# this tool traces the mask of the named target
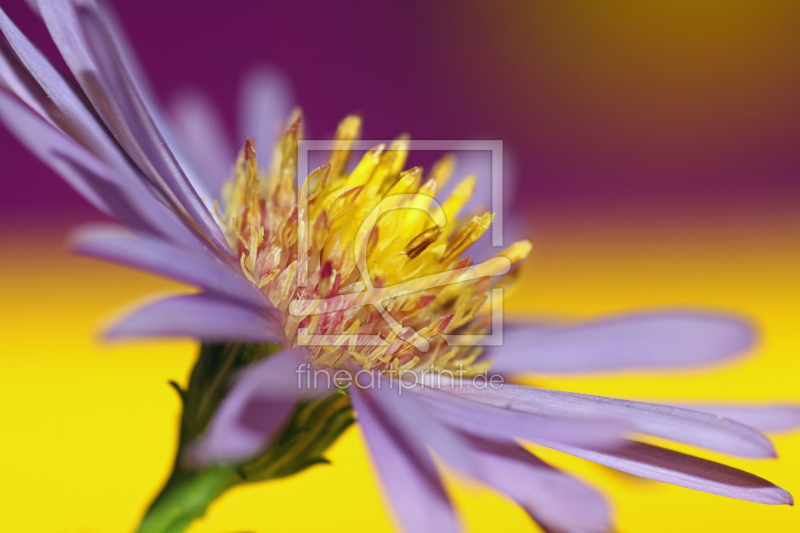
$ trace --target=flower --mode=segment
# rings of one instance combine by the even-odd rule
[[[0,116],[17,136],[99,210],[122,224],[82,231],[76,245],[78,252],[166,276],[200,288],[202,292],[158,300],[128,316],[109,330],[110,337],[187,336],[204,342],[187,389],[177,387],[184,401],[179,456],[174,473],[144,519],[140,531],[178,531],[203,512],[211,499],[235,483],[288,475],[314,464],[356,415],[400,524],[406,531],[458,531],[458,521],[442,485],[431,449],[448,465],[510,496],[548,531],[606,532],[611,526],[606,501],[592,488],[541,461],[519,443],[520,438],[639,476],[730,497],[769,504],[792,504],[789,493],[765,480],[727,466],[635,440],[630,434],[648,435],[742,457],[775,457],[773,445],[760,433],[797,426],[800,410],[794,407],[669,406],[590,396],[503,383],[505,377],[540,371],[578,371],[687,366],[715,362],[742,352],[753,343],[752,327],[735,317],[701,312],[652,312],[573,325],[519,324],[507,329],[503,347],[447,344],[445,333],[485,334],[490,323],[483,310],[493,288],[504,285],[531,247],[527,241],[517,242],[493,259],[476,265],[464,253],[490,227],[491,213],[460,220],[456,215],[472,193],[474,178],[464,179],[438,209],[433,197],[452,173],[454,161],[446,157],[424,177],[421,169],[404,170],[407,137],[369,151],[351,171],[346,164],[361,124],[356,116],[342,121],[330,161],[305,179],[298,198],[295,176],[297,147],[303,123],[295,112],[266,169],[259,166],[254,141],[247,140],[236,161],[201,99],[184,100],[173,122],[159,110],[112,16],[91,0],[40,0],[37,8],[80,88],[61,75],[0,10],[0,27],[13,51],[0,45]],[[253,127],[261,147],[270,147],[270,128],[281,107],[268,104],[284,97],[276,77],[261,78],[252,87],[266,84],[268,93],[249,92],[263,113]],[[304,344],[304,334],[324,338]]]

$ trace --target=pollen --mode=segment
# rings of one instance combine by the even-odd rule
[[[296,176],[298,143],[303,137],[302,118],[297,110],[290,120],[285,133],[272,151],[268,166],[258,165],[255,141],[247,139],[223,192],[223,213],[219,213],[231,248],[237,252],[243,274],[266,295],[281,315],[286,336],[293,345],[307,345],[316,364],[342,368],[358,367],[391,373],[418,368],[453,371],[465,376],[487,371],[491,363],[481,359],[481,346],[447,343],[448,335],[484,336],[491,331],[491,293],[496,287],[510,288],[518,266],[532,248],[528,241],[516,242],[495,257],[475,265],[468,250],[490,227],[494,216],[488,212],[464,216],[461,212],[473,193],[476,177],[470,175],[454,186],[448,198],[436,199],[456,168],[455,157],[446,155],[426,173],[421,167],[405,168],[409,152],[409,136],[403,135],[387,145],[376,146],[351,164],[354,143],[360,136],[361,119],[350,115],[339,124],[328,163],[310,173],[299,186]]]

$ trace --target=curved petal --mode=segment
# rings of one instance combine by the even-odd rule
[[[386,379],[376,372],[366,390],[375,405],[391,422],[394,427],[405,436],[407,442],[420,461],[426,461],[429,455],[428,445],[439,451],[441,457],[445,462],[466,474],[478,477],[468,454],[469,445],[460,435],[443,424],[429,412],[428,406],[404,389],[399,380]]]
[[[230,254],[225,238],[210,212],[187,178],[157,127],[128,70],[106,20],[93,0],[71,0],[67,1],[41,0],[40,6],[41,13],[56,44],[70,68],[96,109],[125,151],[167,198],[199,227],[220,252]]]
[[[786,491],[766,480],[747,472],[707,460],[651,445],[630,440],[628,445],[623,448],[606,451],[587,450],[553,443],[544,445],[578,457],[641,477],[736,499],[768,504],[793,504],[792,496]]]
[[[304,388],[298,370],[307,358],[307,350],[303,348],[292,348],[278,353],[254,364],[246,370],[217,408],[204,435],[190,445],[186,453],[186,460],[194,467],[206,466],[210,464],[238,462],[248,460],[259,454],[287,421],[300,398],[317,395],[320,391],[312,391]]]
[[[39,0],[25,0],[29,7],[37,14],[39,14],[38,1]]]
[[[291,87],[286,77],[276,70],[264,67],[251,71],[245,78],[242,84],[239,102],[239,117],[240,136],[239,140],[243,145],[245,137],[255,138],[258,151],[262,154],[270,154],[277,139],[291,113],[293,105],[293,100]],[[261,162],[268,162],[270,159],[261,157]]]
[[[732,420],[695,411],[668,406],[587,395],[508,384],[491,392],[466,388],[452,388],[455,394],[492,406],[545,416],[600,420],[619,420],[627,422],[634,431],[739,456],[756,458],[775,457],[775,449],[770,441],[754,429]]]
[[[176,215],[157,200],[145,186],[134,179],[126,179],[122,171],[115,171],[54,127],[26,105],[0,90],[0,116],[11,131],[36,155],[57,173],[98,210],[138,232],[147,232],[169,238],[177,242],[187,243],[198,242],[195,236]]]
[[[521,506],[540,524],[548,531],[560,531],[574,533],[603,533],[611,530],[610,511],[603,496],[582,482],[554,468],[516,444],[507,444],[473,438],[474,449],[473,457],[482,475],[482,481],[510,497]]]
[[[133,170],[117,144],[104,127],[92,113],[82,97],[62,75],[13,23],[0,8],[0,28],[27,72],[23,72],[14,66],[15,61],[6,53],[5,58],[9,65],[2,73],[4,83],[24,102],[39,113],[46,120],[71,136],[99,157],[118,168]]]
[[[273,306],[263,293],[239,271],[235,270],[211,251],[198,242],[195,249],[188,250],[156,238],[144,236],[136,237],[115,227],[102,226],[83,229],[74,236],[74,248],[77,253],[151,272],[208,290],[243,300],[257,306],[268,308]]]
[[[504,346],[492,350],[486,355],[494,360],[493,370],[503,374],[528,372],[569,373],[631,369],[675,368],[707,364],[740,354],[752,346],[755,339],[755,331],[751,324],[737,317],[693,311],[641,313],[594,321],[571,326],[539,325],[513,327],[504,331]]]
[[[230,177],[232,167],[236,159],[236,152],[225,135],[224,123],[209,99],[202,93],[192,91],[179,94],[173,101],[172,110],[173,125],[177,136],[198,175],[212,194],[222,190],[223,183]]]
[[[157,130],[161,135],[194,189],[213,214],[213,201],[219,198],[220,188],[208,188],[206,182],[200,176],[201,169],[193,164],[192,159],[186,152],[183,145],[178,142],[178,137],[172,127],[172,123],[164,112],[158,101],[146,75],[131,45],[123,28],[110,5],[104,4],[98,13],[108,29],[108,36],[114,43],[118,49],[119,59],[123,70],[129,73],[129,79],[141,99]],[[229,162],[234,162],[233,157]]]
[[[55,126],[57,121],[53,117],[58,111],[35,80],[12,52],[6,47],[4,43],[0,42],[0,87],[18,98],[39,115],[47,120]],[[11,23],[0,8],[0,28]]]
[[[412,390],[416,395],[424,399],[432,414],[442,422],[460,431],[490,439],[513,443],[516,437],[536,442],[543,440],[554,440],[575,445],[604,447],[619,444],[621,435],[628,429],[627,424],[619,420],[556,418],[492,406],[447,392],[426,388]],[[486,390],[481,393],[490,396],[494,392]]]
[[[168,337],[187,337],[207,342],[237,341],[242,342],[281,342],[285,340],[280,322],[272,315],[270,310],[253,306],[216,293],[200,293],[200,294],[176,296],[158,300],[135,311],[113,325],[105,334],[109,338]]]
[[[681,404],[673,402],[669,402],[672,406],[706,413],[731,419],[753,428],[761,432],[770,433],[786,432],[800,429],[800,406],[789,404],[772,404],[768,405],[746,404],[716,404],[694,403]]]
[[[374,390],[351,387],[351,399],[358,416],[358,421],[383,485],[386,494],[394,510],[396,520],[407,533],[456,533],[461,529],[451,504],[437,473],[435,465],[430,457],[417,453],[406,437],[376,405],[370,394]]]

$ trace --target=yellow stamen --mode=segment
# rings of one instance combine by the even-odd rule
[[[345,168],[361,129],[361,119],[350,115],[339,126],[328,164],[312,172],[303,182],[299,204],[295,177],[297,145],[303,134],[301,115],[296,110],[288,124],[286,133],[274,148],[268,173],[259,169],[254,141],[248,139],[237,159],[232,179],[224,187],[222,209],[214,208],[225,225],[229,242],[240,256],[241,269],[245,277],[261,289],[284,317],[284,331],[292,343],[299,343],[301,332],[312,340],[309,347],[317,364],[340,366],[353,365],[395,374],[418,368],[430,368],[472,375],[485,371],[491,362],[479,359],[481,347],[448,345],[442,335],[460,334],[484,335],[491,325],[488,302],[490,289],[504,285],[503,278],[490,277],[509,271],[532,250],[529,241],[516,242],[488,262],[474,265],[465,253],[489,228],[494,217],[488,212],[466,221],[457,217],[475,189],[475,176],[466,177],[440,205],[433,200],[457,168],[454,155],[445,155],[424,178],[421,167],[402,171],[408,156],[409,140],[407,134],[367,152],[349,174]],[[371,231],[364,233],[361,228],[379,204],[397,195],[393,207],[374,219]],[[366,265],[357,264],[356,252],[365,254]],[[294,314],[293,305],[309,314]],[[301,242],[307,249],[297,250]]]

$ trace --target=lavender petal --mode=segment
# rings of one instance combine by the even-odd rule
[[[179,168],[184,171],[187,179],[203,201],[208,209],[213,213],[213,201],[219,198],[221,187],[208,188],[200,175],[201,170],[193,164],[192,158],[188,155],[172,127],[172,123],[167,117],[157,100],[143,69],[128,39],[123,27],[119,22],[111,6],[107,4],[102,6],[102,11],[96,10],[102,21],[108,28],[107,35],[117,48],[122,69],[129,74],[129,79],[141,99],[155,126],[179,164]],[[227,163],[232,164],[235,158],[231,158]]]
[[[740,354],[752,346],[755,336],[753,326],[742,319],[731,316],[691,311],[679,312],[642,313],[589,322],[572,326],[537,325],[508,328],[504,333],[504,346],[486,354],[494,360],[493,370],[502,374],[530,372],[574,373],[578,372],[687,367],[707,364]]]
[[[395,514],[396,520],[407,533],[456,533],[461,529],[449,499],[443,487],[432,459],[417,453],[406,437],[375,404],[370,390],[351,387],[351,399],[357,414],[360,428],[369,447],[372,458]]]
[[[684,404],[671,401],[667,403],[677,407],[697,411],[727,418],[751,427],[761,432],[769,433],[788,432],[800,428],[800,406],[789,404],[775,404],[765,405],[688,403]]]
[[[38,157],[60,175],[80,194],[101,212],[121,222],[135,231],[155,234],[187,245],[198,240],[179,218],[156,199],[143,185],[133,178],[126,179],[122,171],[113,171],[104,163],[58,130],[22,102],[0,90],[0,116],[11,131]]]
[[[183,172],[156,125],[120,55],[120,51],[98,6],[92,1],[67,1],[43,0],[39,3],[42,15],[55,42],[67,63],[96,109],[122,146],[139,167],[182,214],[192,220],[214,244],[221,254],[230,254],[226,240],[215,220]]]
[[[303,348],[292,348],[278,353],[248,368],[226,396],[215,412],[204,435],[189,446],[186,459],[191,466],[200,467],[218,463],[233,463],[248,460],[259,454],[287,421],[300,398],[313,397],[328,391],[317,391],[306,389],[298,378],[298,370],[307,358],[307,350]]]
[[[391,421],[393,426],[406,437],[407,442],[420,461],[424,461],[429,455],[428,444],[439,451],[443,460],[463,473],[477,477],[468,453],[469,445],[459,434],[444,425],[436,419],[430,406],[420,401],[419,397],[401,388],[398,380],[390,380],[383,378],[378,374],[379,386],[371,385],[368,390],[373,403]]]
[[[0,88],[14,95],[41,116],[55,126],[56,122],[54,117],[58,112],[39,85],[12,51],[7,48],[4,43],[0,42]],[[6,27],[10,22],[0,8],[0,27]]]
[[[422,398],[433,415],[443,423],[460,431],[485,438],[513,443],[517,437],[539,443],[540,440],[552,440],[582,446],[612,446],[620,442],[620,436],[628,429],[628,425],[620,420],[557,418],[497,407],[448,392],[426,388],[412,389],[416,396]],[[482,394],[491,395],[494,391],[482,391]]]
[[[103,226],[88,228],[78,232],[74,237],[74,248],[77,253],[125,265],[186,283],[207,290],[227,295],[261,307],[273,307],[265,295],[251,282],[244,277],[237,264],[235,268],[223,261],[200,242],[192,249],[186,249],[153,237],[142,236],[136,237],[115,227]]]
[[[736,499],[775,505],[780,504],[793,504],[792,496],[786,491],[766,480],[744,471],[686,454],[635,441],[629,441],[628,446],[608,451],[589,450],[553,443],[546,445],[554,449],[603,465],[641,477]]]
[[[272,310],[253,306],[220,294],[210,293],[198,293],[200,294],[176,296],[158,300],[135,311],[116,323],[105,333],[109,339],[148,337],[187,337],[207,342],[224,342],[228,341],[249,342],[281,342],[285,341],[281,324],[272,314]]]
[[[582,482],[554,468],[518,445],[501,443],[474,438],[474,459],[482,475],[482,481],[514,500],[548,531],[562,531],[574,533],[603,533],[611,530],[609,509],[603,496]]]
[[[29,74],[23,73],[18,68],[4,70],[3,74],[5,83],[20,99],[42,115],[50,123],[69,133],[96,155],[116,168],[121,168],[133,171],[115,141],[89,110],[86,104],[79,94],[71,85],[13,23],[0,8],[0,28]],[[13,61],[7,54],[5,59]],[[34,87],[32,79],[39,88]]]
[[[739,456],[756,458],[775,457],[775,449],[769,440],[752,428],[732,420],[694,411],[668,406],[508,384],[491,391],[476,390],[468,388],[453,388],[453,392],[463,397],[492,406],[544,416],[601,420],[618,420],[627,422],[633,431]]]
[[[279,133],[285,128],[293,106],[292,90],[286,77],[276,70],[262,67],[249,72],[242,83],[239,107],[240,142],[244,142],[244,137],[255,138],[258,153],[268,156],[261,158],[261,163],[268,163],[268,157],[271,154]]]
[[[224,124],[213,105],[204,94],[194,91],[181,93],[172,103],[172,127],[175,131],[179,143],[182,143],[185,152],[192,162],[192,166],[208,191],[222,191],[223,182],[231,176],[233,163],[236,159],[236,153],[225,134]]]
[[[25,0],[26,3],[30,8],[32,10],[37,14],[39,14],[38,1],[39,0]]]

